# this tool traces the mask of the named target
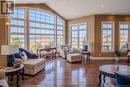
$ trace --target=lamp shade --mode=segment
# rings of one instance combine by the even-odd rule
[[[16,45],[2,45],[1,48],[1,55],[9,55],[17,53],[19,51],[19,47]]]

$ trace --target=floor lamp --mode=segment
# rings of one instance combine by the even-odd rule
[[[15,45],[2,45],[1,48],[1,55],[6,55],[7,57],[7,67],[12,67],[15,62],[14,55],[16,53],[19,51],[19,47]]]

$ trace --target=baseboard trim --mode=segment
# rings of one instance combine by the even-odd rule
[[[91,60],[115,60],[115,58],[113,57],[91,57]],[[126,60],[128,58],[126,57],[120,57],[120,60]]]

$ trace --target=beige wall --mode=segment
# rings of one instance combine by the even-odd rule
[[[7,26],[5,26],[6,20],[5,18],[1,18],[1,14],[0,16],[0,66],[6,66],[6,58],[7,60],[6,56],[1,55],[1,45],[6,45],[7,43]]]
[[[95,45],[94,56],[98,57],[102,56],[100,57],[109,57],[114,56],[114,50],[113,52],[109,52],[105,53],[101,52],[101,22],[104,21],[110,21],[114,22],[114,48],[119,48],[119,38],[120,40],[119,35],[119,22],[130,22],[130,16],[126,15],[96,15],[95,18],[95,43],[94,47]],[[126,54],[122,54],[122,56],[126,56]]]
[[[94,28],[95,21],[94,20],[95,16],[88,16],[86,17],[78,18],[76,19],[68,20],[68,32],[67,37],[68,35],[67,39],[68,37],[68,42],[70,42],[70,38],[69,40],[70,36],[69,32],[70,33],[71,33],[69,27],[71,25],[75,24],[86,23],[88,26],[88,39],[89,43],[88,41],[89,47],[89,49],[92,53],[93,55],[94,51],[94,42],[95,44],[94,40],[95,42],[94,37],[94,31],[95,33]]]
[[[101,52],[101,22],[104,21],[108,21],[112,22],[110,21],[114,22],[115,27],[114,30],[115,28],[114,37],[114,46],[115,48],[119,48],[119,29],[118,25],[119,27],[119,22],[130,22],[130,16],[128,15],[113,15],[115,16],[111,15],[96,15],[92,16],[89,16],[80,18],[74,19],[68,21],[68,32],[69,30],[69,25],[83,23],[87,23],[88,25],[88,37],[89,45],[89,49],[92,53],[92,56],[97,57],[110,57],[114,56],[114,51],[105,53],[103,52]],[[67,41],[70,42],[69,39],[70,41],[70,34],[67,34],[68,37],[66,38],[68,38]],[[122,56],[126,56],[126,54],[121,54]]]

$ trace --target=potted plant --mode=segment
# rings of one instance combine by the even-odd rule
[[[115,60],[116,62],[120,61],[120,50],[117,48],[115,48],[115,52],[114,57],[115,55]]]

